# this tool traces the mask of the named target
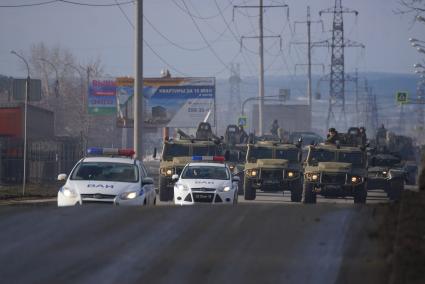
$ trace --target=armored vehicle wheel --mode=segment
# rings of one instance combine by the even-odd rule
[[[159,197],[160,201],[169,201],[173,200],[174,194],[173,188],[170,188],[166,186],[167,182],[166,178],[162,177],[160,177],[159,180]]]
[[[354,188],[354,203],[359,204],[364,204],[366,203],[367,195],[367,184],[363,184],[363,185],[358,186]]]
[[[303,185],[301,181],[301,179],[298,180],[292,183],[291,188],[291,201],[294,202],[301,202],[302,200]]]
[[[313,184],[306,182],[304,182],[303,189],[304,198],[304,202],[305,204],[316,203],[316,194],[317,193],[313,192]]]
[[[244,195],[244,175],[242,175],[244,174],[240,175],[240,181],[238,183],[238,195]]]
[[[388,196],[390,200],[397,201],[400,199],[401,195],[401,193],[404,189],[404,180],[402,179],[394,179],[396,180],[392,180],[388,191]]]
[[[252,185],[250,181],[246,179],[244,179],[244,196],[245,200],[255,200],[256,198],[256,189],[252,187]]]

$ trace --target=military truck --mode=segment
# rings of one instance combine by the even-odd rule
[[[212,134],[211,128],[208,123],[200,123],[195,138],[189,135],[179,129],[177,132],[180,136],[180,140],[174,140],[166,138],[164,141],[163,149],[160,161],[159,176],[159,196],[161,201],[169,201],[173,200],[174,190],[174,183],[172,180],[172,175],[176,174],[180,174],[184,167],[192,158],[192,156],[208,156],[223,155],[223,147],[219,138]]]
[[[386,154],[377,154],[369,156],[368,183],[368,190],[377,189],[382,189],[386,192],[389,199],[392,200],[399,200],[401,193],[404,189],[405,172],[402,165],[401,159],[393,154],[388,153]]]
[[[366,153],[362,148],[350,146],[342,146],[338,144],[331,144],[325,143],[317,145],[310,145],[304,169],[304,182],[303,186],[304,198],[304,203],[316,203],[317,194],[327,197],[339,197],[354,196],[354,203],[365,203],[367,196],[367,157]]]
[[[302,180],[301,151],[301,145],[288,144],[284,144],[277,141],[260,141],[253,144],[248,144],[244,174],[244,196],[245,200],[256,200],[256,190],[267,191],[291,191],[291,201],[296,202],[301,202],[302,196]]]

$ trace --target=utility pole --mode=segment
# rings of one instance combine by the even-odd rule
[[[329,102],[329,106],[327,120],[327,127],[328,129],[331,123],[335,124],[343,120],[344,128],[348,127],[347,126],[345,107],[345,64],[344,49],[347,47],[366,47],[362,44],[344,39],[344,34],[343,13],[352,13],[358,16],[358,11],[357,11],[342,7],[342,0],[335,0],[335,4],[333,8],[326,9],[319,12],[320,16],[325,13],[329,13],[333,14],[333,24],[331,46],[332,51],[331,62],[330,87]],[[340,117],[335,116],[339,113]]]
[[[293,42],[290,44],[307,44],[307,54],[308,60],[307,64],[308,68],[308,72],[307,77],[308,75],[307,88],[307,93],[309,105],[309,108],[310,118],[312,118],[312,65],[319,65],[323,66],[322,68],[324,69],[324,65],[322,64],[312,64],[312,59],[311,55],[312,49],[315,46],[322,46],[322,45],[327,42],[322,41],[318,42],[312,42],[311,39],[311,24],[314,23],[321,23],[322,25],[322,31],[324,31],[323,22],[322,20],[316,21],[311,21],[310,6],[308,6],[307,9],[307,21],[296,21],[294,25],[294,32],[295,34],[295,29],[297,24],[307,24],[307,42]],[[295,66],[300,65],[302,64],[298,64]],[[311,123],[310,121],[310,125],[311,127]]]
[[[136,14],[135,37],[135,59],[136,64],[135,69],[134,100],[134,129],[133,127],[134,135],[134,143],[135,157],[140,160],[144,159],[143,158],[143,130],[144,118],[143,113],[144,109],[143,104],[143,0],[138,0],[135,2],[136,6]]]
[[[227,117],[228,121],[235,121],[236,117],[234,115],[239,113],[241,104],[240,89],[241,78],[240,77],[240,65],[238,64],[231,63],[230,68],[231,74],[229,78],[230,90],[230,94],[229,103],[227,107],[228,113],[231,117]]]
[[[263,5],[263,0],[259,0],[259,6],[253,5],[247,5],[243,6],[235,5],[233,7],[233,16],[235,9],[243,8],[250,8],[259,9],[259,36],[245,37],[241,37],[241,47],[244,38],[258,38],[259,40],[259,95],[260,100],[259,107],[259,135],[262,136],[264,132],[263,118],[264,100],[264,38],[277,38],[277,37],[281,39],[281,36],[264,36],[263,27],[263,18],[264,8],[288,8],[288,5]]]

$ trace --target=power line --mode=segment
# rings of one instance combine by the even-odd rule
[[[174,0],[171,1],[182,11],[186,14],[194,18],[196,18],[202,20],[206,20],[213,19],[221,15],[219,14],[221,13],[211,16],[205,16],[197,15],[190,13],[189,9],[188,11],[186,4],[186,9],[182,7]],[[226,10],[231,6],[234,4],[231,1],[223,10],[224,11]]]
[[[64,3],[68,4],[84,6],[97,7],[107,7],[124,5],[131,4],[135,2],[135,0],[128,1],[116,3],[102,4],[96,4],[80,2],[75,1],[63,0],[49,0],[51,1],[46,1],[33,3],[25,4],[5,5],[0,5],[0,8],[19,8],[28,7],[41,6],[56,3]]]
[[[51,4],[56,2],[60,2],[57,0],[50,0],[52,1],[47,1],[35,3],[24,4],[8,5],[0,5],[0,8],[15,8],[26,7],[39,6]]]
[[[180,49],[188,51],[199,51],[207,49],[209,47],[206,45],[201,47],[195,48],[193,48],[185,47],[171,40],[166,36],[158,29],[155,26],[144,14],[144,18],[154,31],[164,39],[172,45]],[[220,33],[218,37],[210,43],[214,43],[221,39],[224,34],[226,33],[227,29],[227,28],[221,33]]]
[[[74,5],[86,6],[95,7],[108,7],[124,5],[131,4],[135,2],[135,0],[121,2],[117,3],[103,4],[95,4],[79,2],[75,1],[65,0],[58,0],[58,2],[61,2]]]
[[[177,73],[182,75],[183,76],[189,76],[169,63],[157,52],[154,49],[144,38],[143,41],[146,45],[151,51],[155,56],[156,54],[157,58],[171,69]],[[128,16],[122,8],[120,3],[118,3],[118,0],[115,0],[115,2],[119,5],[116,5],[120,10],[122,14],[133,29],[135,29],[135,27],[134,25]]]
[[[193,16],[189,13],[189,15],[197,30],[204,41],[208,46],[211,52],[223,66],[225,66],[227,70],[230,70],[229,66],[221,59],[217,53],[212,47],[205,37],[196,21]],[[181,0],[187,11],[189,12],[188,6],[187,5],[184,0]],[[174,3],[174,0],[173,1]]]

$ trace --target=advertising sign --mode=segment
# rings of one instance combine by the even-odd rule
[[[146,114],[147,118],[145,122],[146,125],[170,127],[189,128],[197,127],[200,122],[204,121],[209,122],[213,127],[215,124],[215,78],[207,77],[202,78],[148,78],[144,79],[144,96],[146,100]]]
[[[89,83],[88,106],[88,113],[94,115],[110,115],[116,113],[116,83],[115,79],[94,79]]]
[[[134,83],[134,79],[127,77],[118,77],[116,80],[116,89],[117,111],[117,127],[122,128],[132,128],[134,124],[133,111],[133,105]]]

